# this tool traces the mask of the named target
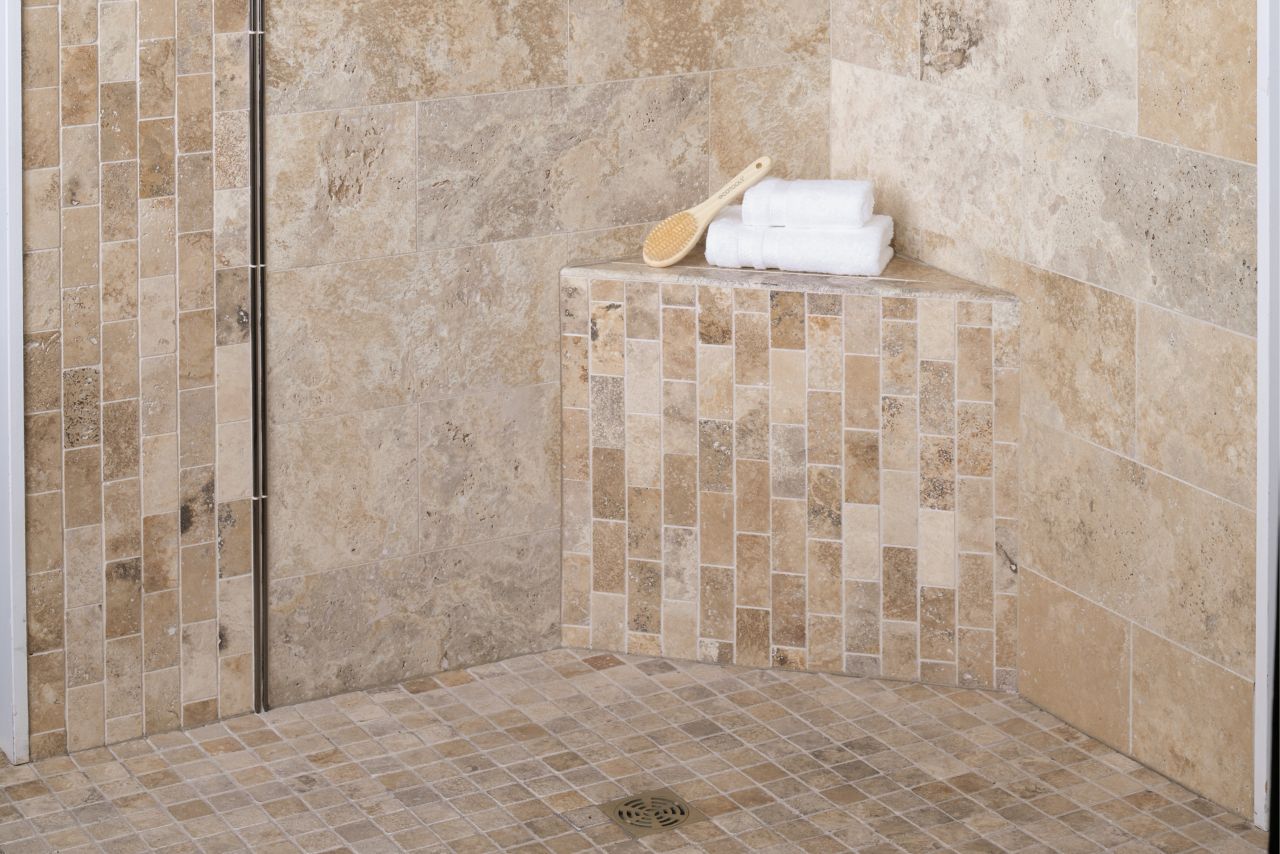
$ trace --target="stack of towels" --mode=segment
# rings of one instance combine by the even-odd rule
[[[868,181],[834,180],[786,180],[770,178],[747,190],[742,205],[728,207],[709,225],[706,241],[706,261],[721,267],[767,269],[844,275],[879,276],[892,258],[893,219],[885,215],[873,215],[874,199],[873,184]]]

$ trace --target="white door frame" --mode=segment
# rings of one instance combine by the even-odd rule
[[[1278,537],[1280,533],[1280,390],[1280,265],[1280,241],[1275,233],[1280,226],[1280,23],[1280,13],[1273,0],[1258,0],[1257,173],[1258,224],[1257,377],[1258,471],[1257,475],[1256,620],[1254,735],[1254,823],[1265,829],[1269,823],[1272,720],[1272,703],[1274,699]]]
[[[0,15],[0,87],[0,127],[0,170],[0,261],[0,397],[0,748],[13,763],[29,760],[29,731],[27,693],[27,654],[25,528],[25,484],[23,394],[22,174],[21,3],[7,0]]]

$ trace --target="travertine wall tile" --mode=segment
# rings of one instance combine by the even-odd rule
[[[1239,0],[1208,3],[1190,3],[1179,0],[1139,0],[1137,20],[1139,132],[1151,138],[1251,163],[1256,160],[1256,10],[1252,4]]]

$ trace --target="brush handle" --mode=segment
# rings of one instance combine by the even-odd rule
[[[751,163],[709,198],[691,211],[701,223],[708,222],[725,207],[734,201],[744,192],[767,176],[772,166],[772,158],[763,155]]]

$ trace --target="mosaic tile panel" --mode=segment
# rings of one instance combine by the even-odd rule
[[[1017,305],[1011,296],[933,274],[933,281],[903,260],[880,281],[791,276],[783,288],[729,272],[651,275],[627,264],[566,271],[561,285],[564,537],[562,632],[566,645],[671,657],[1016,690],[1016,578],[1005,533],[1016,530]]]
[[[39,757],[202,724],[252,708],[252,650],[249,533],[250,466],[247,235],[247,16],[238,0],[47,2],[23,3],[25,293],[29,646],[31,751]]]

